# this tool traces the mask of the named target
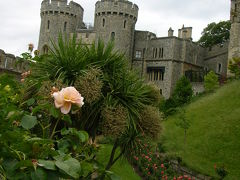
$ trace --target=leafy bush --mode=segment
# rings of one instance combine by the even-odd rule
[[[228,68],[230,72],[230,73],[234,74],[235,78],[238,79],[240,78],[240,58],[239,57],[235,57],[231,60],[230,60]]]
[[[164,113],[165,116],[168,116],[174,114],[176,111],[176,107],[177,107],[176,103],[174,99],[170,97],[169,99],[165,100],[164,100],[160,103],[159,110]]]
[[[192,98],[193,92],[191,84],[189,80],[184,76],[182,77],[177,81],[176,86],[173,93],[172,97],[174,100],[177,106],[183,105],[184,104],[190,102],[191,98]]]
[[[205,76],[204,77],[204,86],[206,91],[208,92],[213,91],[217,88],[219,87],[218,76],[212,71],[211,71]]]
[[[228,174],[228,172],[224,166],[225,165],[222,165],[218,167],[215,167],[215,170],[217,174],[222,178],[220,179],[224,179]]]
[[[64,115],[51,104],[39,105],[37,102],[37,97],[33,97],[23,102],[20,94],[25,91],[20,90],[25,87],[6,75],[0,76],[0,127],[0,179],[54,179],[58,178],[73,179],[78,179],[89,178],[94,171],[96,171],[96,161],[94,158],[97,150],[95,146],[88,143],[88,134],[84,131],[80,131],[74,128],[70,128],[66,127],[60,128],[58,122],[63,122],[67,120],[71,123],[72,119],[68,115]],[[99,173],[104,172],[104,169],[99,168]],[[57,132],[55,127],[59,127]],[[39,130],[41,133],[37,133]]]

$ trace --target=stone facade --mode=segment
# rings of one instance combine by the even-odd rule
[[[20,61],[19,58],[14,56],[15,55],[5,53],[4,51],[0,49],[0,74],[3,73],[9,73],[15,75],[19,78],[21,73],[27,71],[29,68],[29,64],[25,61]]]
[[[50,39],[56,42],[59,32],[65,33],[72,36],[76,33],[79,41],[81,40],[84,44],[89,45],[101,38],[106,43],[110,41],[114,41],[115,49],[125,54],[129,60],[130,66],[138,72],[140,76],[144,77],[146,81],[150,81],[157,85],[161,94],[166,98],[170,97],[173,91],[177,81],[181,76],[186,75],[192,82],[196,93],[203,91],[202,80],[203,82],[203,76],[206,71],[212,70],[220,75],[227,75],[227,70],[228,58],[236,54],[237,51],[240,55],[240,45],[239,41],[240,35],[238,28],[240,29],[240,20],[235,4],[239,3],[240,0],[232,0],[232,14],[235,13],[231,18],[232,22],[231,36],[230,41],[222,45],[215,46],[210,49],[202,48],[192,41],[192,27],[183,27],[178,30],[178,36],[174,36],[174,30],[170,28],[168,32],[168,37],[158,37],[153,33],[149,31],[143,31],[135,30],[135,26],[138,16],[138,6],[126,0],[100,0],[95,3],[95,13],[94,26],[88,29],[83,22],[83,8],[78,4],[72,1],[68,5],[67,0],[43,0],[41,8],[41,25],[38,48],[42,54],[47,52],[49,46],[51,46]]]

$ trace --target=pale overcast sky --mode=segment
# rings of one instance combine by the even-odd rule
[[[170,26],[175,30],[174,35],[177,36],[177,30],[182,27],[182,25],[193,27],[193,40],[197,41],[201,35],[202,29],[212,22],[218,22],[222,20],[228,20],[230,15],[230,0],[130,0],[139,6],[139,14],[136,26],[136,30],[147,30],[156,33],[158,37],[167,36],[167,32]],[[33,43],[37,49],[40,25],[40,10],[41,0],[0,0],[0,49],[3,49],[7,53],[18,55],[27,50],[27,46],[29,43]],[[93,24],[94,18],[94,7],[97,0],[74,0],[84,8],[84,22],[91,23]]]

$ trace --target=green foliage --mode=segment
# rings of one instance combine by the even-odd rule
[[[61,121],[65,122],[72,121],[70,116],[61,114],[50,108],[54,105],[48,103],[43,105],[37,103],[42,97],[30,95],[32,96],[24,101],[20,98],[22,90],[25,86],[13,80],[13,78],[6,75],[1,75],[0,78],[0,159],[0,179],[57,179],[61,178],[68,179],[90,179],[92,172],[105,173],[105,171],[94,158],[96,155],[97,150],[95,146],[88,144],[88,133],[84,131],[80,131],[75,128],[71,128],[64,126],[60,129],[59,124]],[[81,168],[82,164],[89,164],[85,168]],[[57,126],[61,134],[55,130]],[[42,133],[37,132],[42,131]]]
[[[175,101],[171,96],[170,98],[162,101],[159,106],[159,110],[164,113],[164,116],[168,116],[174,114],[176,112],[176,108],[177,106]]]
[[[224,179],[228,174],[228,172],[225,168],[224,165],[222,165],[218,167],[217,166],[215,170],[217,174],[222,178],[220,179]]]
[[[212,91],[213,91],[217,88],[219,87],[218,76],[212,71],[211,71],[206,75],[204,77],[204,85],[205,89],[207,92]]]
[[[176,104],[178,106],[182,105],[186,103],[190,102],[191,98],[192,98],[193,92],[191,84],[189,80],[184,76],[182,77],[177,81],[176,86],[173,93],[172,97]]]
[[[231,60],[230,60],[228,68],[230,72],[230,73],[234,74],[235,78],[235,79],[239,79],[240,77],[240,59],[239,57],[235,57]]]
[[[214,45],[218,44],[222,44],[226,42],[229,39],[230,33],[231,24],[230,21],[220,21],[219,23],[215,23],[215,22],[208,24],[208,26],[203,30],[202,35],[198,42],[201,46],[206,47],[211,47]]]
[[[30,129],[34,127],[37,123],[37,118],[35,116],[25,115],[24,115],[20,124],[23,128],[28,129]]]

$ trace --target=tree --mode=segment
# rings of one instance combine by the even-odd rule
[[[190,79],[188,79],[184,76],[180,78],[177,82],[175,89],[173,93],[173,98],[175,101],[177,106],[179,106],[188,102],[191,100],[193,93],[192,86],[189,80]]]
[[[183,109],[182,108],[179,114],[179,121],[175,124],[184,130],[184,147],[186,144],[187,130],[188,130],[190,126],[190,122],[186,117],[186,111]]]
[[[204,86],[206,91],[212,91],[214,90],[219,86],[218,77],[213,71],[211,71],[205,76],[204,77]]]
[[[239,57],[235,57],[231,60],[230,60],[228,68],[231,73],[234,74],[234,75],[236,79],[240,78],[240,58]]]
[[[213,22],[207,25],[207,27],[203,29],[202,35],[198,42],[201,46],[206,47],[211,47],[214,45],[218,44],[222,44],[226,42],[229,39],[230,35],[230,31],[231,25],[230,21],[221,21],[218,23]]]

